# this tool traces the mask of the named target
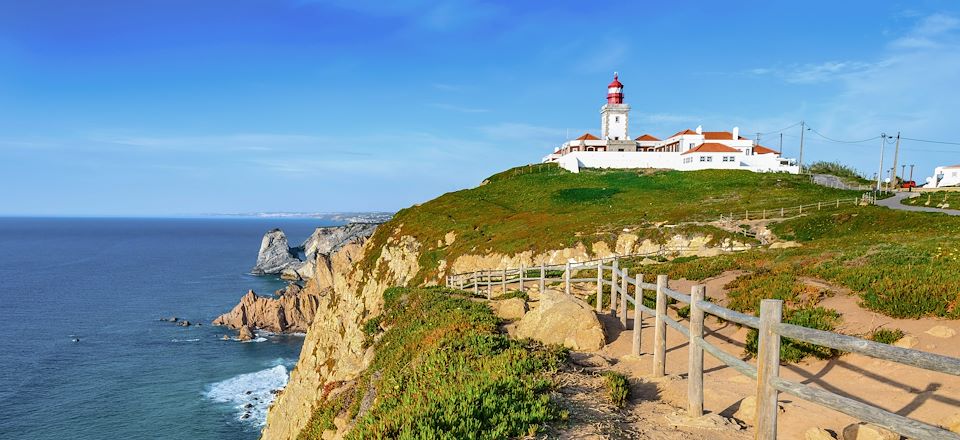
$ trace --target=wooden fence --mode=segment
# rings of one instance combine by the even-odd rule
[[[693,286],[689,295],[669,289],[667,275],[658,275],[655,283],[644,283],[642,274],[631,277],[628,268],[619,268],[619,256],[614,258],[532,268],[504,269],[497,272],[497,280],[506,294],[508,283],[518,282],[518,290],[523,292],[527,283],[538,283],[540,290],[544,289],[550,271],[563,270],[561,280],[568,295],[574,282],[596,284],[596,311],[601,314],[605,285],[610,287],[609,313],[618,318],[626,331],[628,303],[635,308],[631,353],[637,356],[641,353],[641,319],[644,314],[654,317],[654,330],[652,376],[664,376],[666,371],[666,332],[669,327],[688,339],[688,412],[691,417],[703,416],[703,359],[706,352],[736,371],[756,381],[756,411],[753,423],[756,439],[768,440],[777,438],[778,394],[782,392],[845,414],[865,422],[873,423],[915,440],[960,440],[960,435],[935,426],[896,414],[867,403],[779,377],[781,337],[868,356],[932,371],[960,376],[960,359],[888,345],[850,336],[808,328],[782,322],[783,304],[781,300],[762,300],[759,317],[743,314],[707,301],[706,287],[702,285]],[[704,339],[704,322],[706,314],[759,331],[758,352],[754,365],[722,350]],[[447,285],[478,293],[481,285],[487,285],[487,299],[492,296],[492,270],[447,276]],[[671,300],[691,306],[687,326],[668,314],[667,307]],[[655,292],[655,309],[645,306],[642,300],[644,291]],[[574,278],[574,271],[596,270],[596,277]]]
[[[720,215],[719,221],[759,220],[774,219],[780,219],[798,216],[807,212],[818,211],[826,209],[834,209],[852,205],[857,206],[862,203],[872,204],[875,203],[875,198],[872,194],[866,193],[860,197],[823,201],[802,205],[797,205],[772,209],[748,210]]]

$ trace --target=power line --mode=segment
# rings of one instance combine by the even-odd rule
[[[758,133],[762,136],[768,135],[769,134],[780,133],[786,130],[797,126],[802,124],[804,122],[800,121],[789,126],[776,130],[766,132]]]
[[[865,139],[853,141],[849,141],[834,139],[827,136],[808,126],[808,129],[819,136],[829,141],[837,143],[852,144],[862,143],[874,140],[881,138],[881,136],[876,136]]]
[[[954,145],[960,145],[960,142],[941,141],[929,140],[904,137],[901,139],[920,142],[931,143],[939,144]]]

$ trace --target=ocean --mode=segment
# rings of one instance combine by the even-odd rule
[[[0,417],[0,438],[47,439],[163,438],[168,439],[257,439],[273,389],[282,387],[299,354],[304,335],[261,335],[254,343],[220,339],[235,333],[209,324],[216,316],[231,309],[249,288],[266,295],[286,284],[275,277],[257,277],[247,274],[254,263],[262,234],[273,227],[283,228],[292,244],[299,244],[315,227],[332,225],[317,219],[86,219],[0,218]],[[174,316],[203,326],[180,327],[158,318]]]

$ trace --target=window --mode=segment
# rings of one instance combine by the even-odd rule
[[[619,123],[619,116],[615,116],[615,119],[614,119],[616,123]]]
[[[704,156],[699,156],[700,162],[704,162],[706,161],[706,157]]]
[[[712,156],[707,156],[706,159],[707,162],[712,162]]]
[[[623,152],[624,150],[625,149],[622,148],[618,149],[618,151]]]
[[[694,143],[689,143],[689,149],[695,148],[694,147]]]
[[[588,147],[587,146],[586,151],[595,151],[595,148],[593,147]]]

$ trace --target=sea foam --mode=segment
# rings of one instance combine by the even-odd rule
[[[206,397],[215,402],[232,404],[237,412],[237,419],[243,422],[249,423],[259,427],[265,425],[266,411],[276,395],[271,391],[283,388],[288,380],[288,369],[283,365],[278,365],[271,368],[251,373],[242,374],[211,385],[206,393]]]

